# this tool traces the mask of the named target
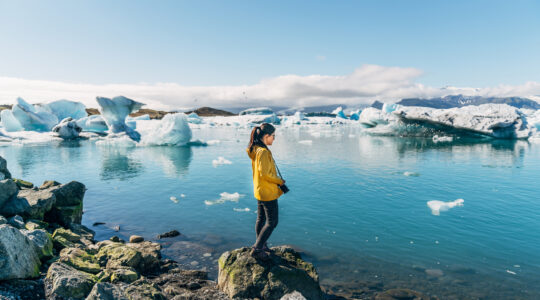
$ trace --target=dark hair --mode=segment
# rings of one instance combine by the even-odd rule
[[[267,148],[262,139],[266,134],[272,135],[275,131],[275,127],[272,125],[268,123],[264,123],[259,126],[254,127],[251,133],[251,136],[250,141],[248,146],[249,150],[249,152],[252,152],[254,146],[258,146],[262,147]]]

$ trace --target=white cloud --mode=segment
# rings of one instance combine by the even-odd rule
[[[255,106],[283,106],[298,107],[334,104],[338,103],[351,106],[370,103],[376,100],[391,102],[410,97],[428,98],[456,94],[487,96],[512,96],[531,97],[538,101],[540,98],[533,95],[540,95],[540,82],[528,82],[522,85],[513,86],[505,85],[480,89],[449,87],[439,88],[426,86],[414,81],[422,74],[421,70],[413,68],[388,67],[373,65],[364,65],[347,75],[337,76],[312,75],[308,76],[286,75],[265,79],[254,85],[222,86],[182,86],[176,83],[104,84],[105,85],[36,80],[31,80],[7,77],[0,77],[0,104],[13,103],[16,97],[21,97],[31,103],[48,102],[60,99],[68,99],[82,102],[88,107],[97,107],[95,96],[112,97],[122,95],[144,103],[150,108],[167,110],[209,106],[221,108]]]

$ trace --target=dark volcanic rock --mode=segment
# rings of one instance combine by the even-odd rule
[[[180,231],[179,233],[177,230],[173,230],[162,234],[158,234],[157,238],[159,239],[166,238],[175,237],[180,235]]]
[[[27,218],[39,219],[39,220],[43,219],[45,213],[51,209],[56,201],[56,198],[54,194],[47,190],[38,190],[27,189],[23,190],[20,190],[18,194],[6,201],[0,212],[5,216],[21,215]]]
[[[1,208],[5,205],[4,204],[18,192],[18,188],[16,184],[13,180],[10,179],[0,180],[0,213],[2,212]]]

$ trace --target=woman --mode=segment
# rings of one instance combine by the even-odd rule
[[[275,127],[268,123],[264,123],[252,129],[250,141],[247,149],[247,153],[252,161],[253,181],[254,187],[254,195],[258,202],[258,206],[257,219],[255,227],[256,233],[256,241],[251,250],[251,255],[257,258],[264,259],[268,259],[270,250],[266,243],[272,232],[278,224],[278,199],[283,193],[279,187],[286,182],[276,175],[276,167],[268,146],[272,145],[275,138]]]

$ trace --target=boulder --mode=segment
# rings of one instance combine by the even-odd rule
[[[39,276],[40,260],[31,241],[19,230],[9,225],[5,224],[0,226],[0,280],[32,278]]]
[[[123,267],[115,269],[106,269],[101,272],[97,275],[100,282],[104,282],[119,283],[117,282],[131,283],[135,281],[139,278],[139,275],[134,268],[128,267]]]
[[[34,187],[33,183],[20,179],[18,179],[14,178],[13,180],[17,185],[20,189],[30,189]]]
[[[56,206],[72,206],[82,204],[84,196],[86,190],[85,185],[77,181],[73,181],[66,184],[59,185],[54,187],[50,189],[52,193],[54,193],[57,199]]]
[[[10,179],[11,177],[11,175],[8,169],[7,168],[7,164],[6,160],[2,157],[0,155],[0,180],[6,179]]]
[[[82,220],[83,208],[82,203],[79,205],[73,206],[53,207],[50,212],[45,215],[45,221],[53,223],[57,223],[65,227],[69,227],[72,223],[80,224]]]
[[[95,277],[90,274],[83,272],[63,263],[55,262],[49,267],[45,281],[46,295],[48,299],[85,299],[92,289],[95,282]]]
[[[283,296],[280,300],[307,300],[302,294],[297,291],[292,292],[294,293],[290,293]]]
[[[268,261],[258,261],[250,255],[250,248],[243,248],[223,253],[219,260],[218,288],[232,298],[249,298],[272,299],[279,299],[288,294],[296,291],[302,294],[306,299],[325,299],[325,296],[320,287],[318,275],[313,265],[301,259],[300,254],[291,248],[282,246],[272,248],[274,252]]]
[[[130,235],[129,242],[132,243],[138,243],[144,241],[144,238],[141,236],[136,235],[132,235],[131,237]]]
[[[25,224],[24,220],[21,216],[17,215],[8,219],[8,224],[18,229],[22,229],[25,228]]]
[[[131,267],[142,273],[148,272],[159,268],[160,251],[161,245],[147,241],[139,243],[131,243],[125,244],[108,241],[98,243],[99,248],[100,247],[96,257],[100,264],[100,265],[105,266],[109,269],[116,269],[124,267]]]
[[[141,253],[141,262],[138,269],[142,272],[147,272],[155,270],[159,268],[159,262],[161,258],[161,254],[160,252],[161,248],[160,244],[147,241],[137,243],[127,243],[126,246],[135,249]]]
[[[0,211],[0,213],[6,216],[21,215],[27,218],[32,218],[42,220],[46,212],[49,212],[57,199],[54,194],[47,190],[41,190],[23,189],[14,197],[10,198],[4,205]]]
[[[81,271],[89,273],[96,274],[100,272],[102,267],[97,263],[97,259],[92,255],[81,249],[77,248],[65,248],[61,250],[60,255],[59,261],[75,268]]]
[[[49,191],[55,195],[56,199],[55,205],[52,208],[45,216],[45,220],[49,222],[54,222],[68,228],[72,223],[80,224],[82,219],[83,205],[83,200],[86,189],[83,183],[73,181],[69,183],[45,189],[44,191]]]
[[[38,188],[41,189],[45,189],[56,186],[61,185],[59,182],[52,180],[46,180],[48,181],[44,181],[42,185]]]
[[[5,179],[0,181],[0,211],[1,213],[1,209],[8,200],[14,196],[18,192],[18,188],[16,184],[13,180],[9,179]],[[1,174],[0,177],[2,176]]]
[[[54,256],[53,255],[53,246],[52,239],[49,233],[43,229],[25,230],[24,229],[20,231],[31,241],[34,247],[36,254],[37,252],[40,259]]]
[[[401,300],[405,299],[418,300],[433,300],[438,298],[425,295],[419,292],[408,289],[392,289],[379,293],[375,296],[375,300]]]
[[[48,223],[41,221],[33,219],[29,219],[25,224],[25,229],[30,230],[41,229],[45,229],[48,227]]]
[[[152,285],[147,283],[144,283],[139,285],[130,285],[125,288],[124,292],[126,296],[130,299],[134,299],[155,300],[165,300],[166,298],[157,288]]]
[[[57,229],[53,233],[52,237],[54,246],[57,250],[61,250],[63,248],[77,247],[77,245],[80,245],[81,236],[72,232],[71,230],[62,228],[61,227]]]
[[[7,219],[4,217],[0,215],[0,225],[6,224],[7,223]]]
[[[104,282],[96,283],[88,296],[85,300],[129,300],[125,295],[121,286],[115,284]]]

